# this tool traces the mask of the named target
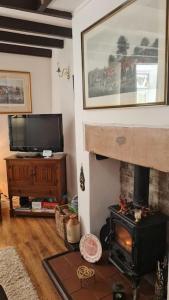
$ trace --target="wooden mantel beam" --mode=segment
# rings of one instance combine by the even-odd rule
[[[108,125],[85,125],[85,149],[89,152],[98,154],[118,160],[123,161],[130,163],[148,167],[156,169],[165,172],[169,172],[169,128],[138,127],[128,127]]]
[[[0,28],[15,30],[29,32],[34,33],[38,33],[42,34],[49,35],[57,36],[67,38],[72,38],[72,30],[71,28],[58,26],[41,23],[30,21],[19,19],[2,16],[0,16]]]

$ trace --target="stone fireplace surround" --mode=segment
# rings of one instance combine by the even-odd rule
[[[88,152],[92,153],[96,153],[103,156],[119,160],[120,162],[120,180],[121,194],[125,196],[129,200],[133,200],[134,172],[134,164],[135,164],[151,168],[150,169],[149,203],[149,204],[160,208],[160,210],[169,216],[169,128],[139,127],[130,127],[106,125],[85,125],[85,147]]]
[[[149,204],[160,209],[160,211],[168,215],[169,217],[169,128],[141,127],[131,126],[124,126],[108,124],[85,124],[85,150],[90,153],[97,154],[120,161],[120,193],[128,199],[126,200],[133,200],[134,174],[134,166],[135,164],[151,168],[150,169],[149,201]]]

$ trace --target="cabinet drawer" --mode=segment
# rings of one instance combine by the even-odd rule
[[[48,197],[56,197],[58,196],[58,192],[56,188],[45,188],[45,187],[38,190],[35,188],[29,187],[31,188],[19,188],[13,187],[15,188],[10,188],[9,193],[10,194],[14,196],[27,196]]]
[[[33,179],[32,177],[33,171],[31,165],[26,162],[20,162],[16,163],[16,161],[12,161],[7,163],[7,169],[8,181],[11,186],[12,184],[17,186],[18,185],[23,186],[21,185],[25,184],[31,185],[33,183]]]
[[[57,197],[58,192],[56,188],[42,188],[38,190],[36,189],[29,189],[29,195],[34,195],[32,196],[36,195],[38,196],[39,194],[39,197]]]
[[[22,188],[10,187],[9,192],[11,195],[18,196],[29,196],[29,189],[25,188],[27,189]]]

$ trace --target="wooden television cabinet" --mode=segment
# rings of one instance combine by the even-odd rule
[[[20,215],[41,216],[51,216],[51,213],[42,211],[18,211],[14,209],[13,204],[13,196],[26,197],[50,197],[56,198],[56,201],[60,203],[63,199],[63,195],[67,193],[66,182],[66,154],[57,154],[49,158],[34,157],[30,157],[19,158],[15,155],[5,158],[6,162],[7,174],[8,188],[8,192],[10,203],[10,216]]]

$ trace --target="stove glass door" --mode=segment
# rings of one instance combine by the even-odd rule
[[[121,246],[127,251],[130,253],[132,252],[132,237],[130,233],[121,225],[116,223],[115,226],[115,239],[117,243]]]

